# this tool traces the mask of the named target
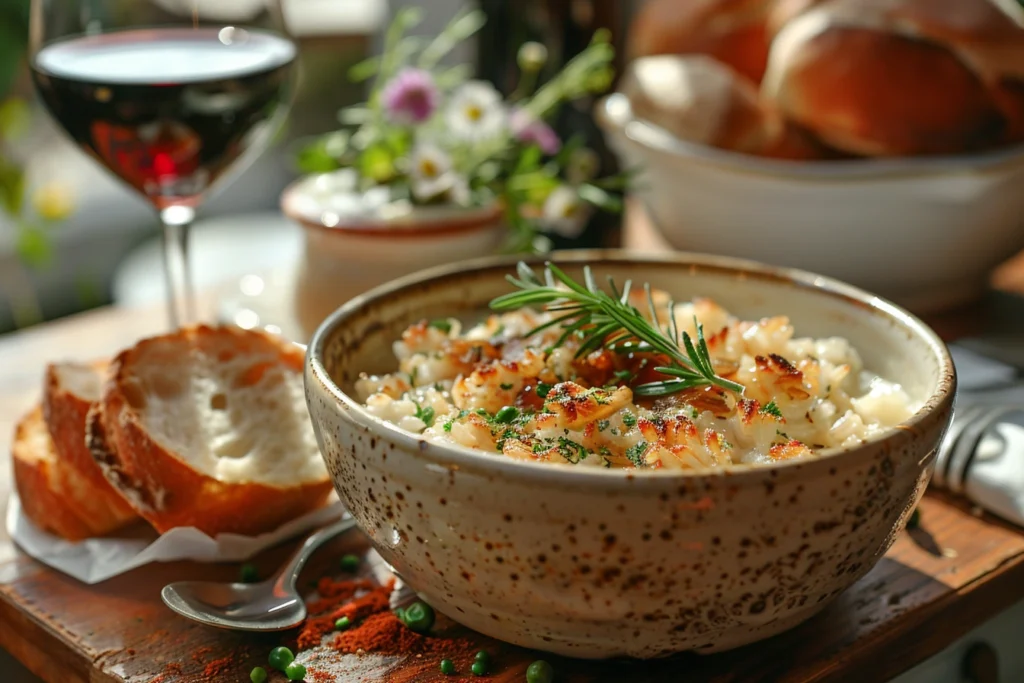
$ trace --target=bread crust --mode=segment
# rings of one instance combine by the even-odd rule
[[[89,489],[75,486],[62,470],[61,461],[46,426],[41,406],[37,405],[17,423],[12,446],[13,472],[15,487],[18,492],[23,513],[40,529],[72,541],[77,541],[111,531],[98,524],[95,518],[83,517],[81,513],[81,498],[89,495]]]
[[[333,486],[326,472],[322,480],[285,487],[275,487],[253,482],[241,483],[224,482],[196,470],[147,431],[140,414],[145,408],[145,401],[132,377],[140,358],[151,352],[176,353],[178,345],[184,348],[225,346],[240,354],[274,347],[281,364],[293,371],[301,373],[305,356],[299,347],[266,334],[229,327],[198,326],[171,334],[145,340],[121,353],[114,359],[99,409],[92,412],[88,419],[91,454],[109,483],[160,533],[181,525],[195,527],[210,535],[229,533],[254,535],[271,531],[285,522],[322,506]]]
[[[765,26],[770,3],[764,0],[650,0],[637,15],[630,30],[630,51],[633,58],[666,54],[699,54],[713,57],[728,65],[755,83],[759,82],[764,72],[768,53],[768,45]]]
[[[68,469],[68,475],[77,477],[92,494],[78,502],[79,515],[92,521],[92,526],[104,534],[117,529],[137,519],[135,512],[123,497],[109,484],[93,458],[86,442],[86,422],[89,411],[100,398],[99,390],[93,395],[85,395],[63,380],[64,372],[96,373],[95,382],[101,387],[109,365],[105,360],[86,364],[49,364],[46,372],[42,408],[46,426],[60,456],[60,467]]]

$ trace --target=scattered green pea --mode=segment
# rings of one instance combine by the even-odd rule
[[[349,628],[352,624],[351,619],[347,616],[343,616],[335,621],[334,625],[336,630],[345,630]]]
[[[361,560],[359,556],[352,554],[344,554],[340,560],[341,570],[348,572],[355,572],[359,567],[361,563]]]
[[[914,529],[920,526],[920,512],[919,508],[915,508],[907,522],[906,527],[908,529]]]
[[[239,577],[241,583],[254,583],[259,581],[258,571],[254,564],[248,563],[241,565]]]
[[[396,617],[397,618],[404,623],[405,621],[405,611],[402,607],[397,607],[393,612]]]
[[[456,673],[456,669],[454,664],[452,660],[448,659],[442,659],[440,663],[440,670],[442,674],[447,675],[452,675]]]
[[[519,417],[519,410],[514,406],[506,406],[502,408],[495,414],[494,421],[498,423],[505,424],[511,423]]]
[[[546,398],[552,389],[552,385],[545,383],[538,383],[536,389],[536,393],[538,397],[542,398]]]
[[[488,667],[486,662],[478,660],[472,664],[471,669],[473,675],[478,676],[483,676],[487,674]]]
[[[288,665],[284,672],[289,681],[301,681],[305,679],[306,673],[306,668],[302,665],[297,663],[293,663]]]
[[[434,623],[435,619],[435,614],[433,609],[428,605],[422,602],[416,602],[406,607],[401,617],[400,617],[407,627],[416,632],[420,633],[424,633],[430,630]]]
[[[280,671],[284,671],[294,660],[294,655],[291,650],[286,647],[280,646],[273,649],[269,654],[268,661],[271,667]]]
[[[551,683],[554,679],[554,670],[551,664],[543,660],[538,660],[531,663],[527,669],[526,674],[526,679],[527,683]]]
[[[483,662],[486,667],[490,664],[490,656],[488,652],[484,650],[478,651],[475,656],[475,661]]]
[[[257,666],[250,671],[250,679],[252,683],[265,683],[268,677],[268,675],[265,669],[261,667]]]

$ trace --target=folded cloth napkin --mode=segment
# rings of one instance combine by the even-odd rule
[[[958,375],[959,384],[956,407],[953,422],[938,451],[932,485],[965,497],[986,510],[1016,524],[1024,526],[1024,386],[1016,368],[980,355],[963,347],[952,346],[951,350]]]

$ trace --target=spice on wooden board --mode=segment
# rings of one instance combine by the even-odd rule
[[[480,646],[468,639],[416,633],[406,626],[390,609],[390,597],[396,583],[393,579],[382,584],[361,580],[339,580],[324,578],[318,582],[316,599],[307,602],[310,615],[301,628],[297,638],[297,646],[304,651],[324,644],[337,651],[348,654],[374,653],[384,655],[423,655],[456,660],[467,672]],[[311,667],[307,677],[315,683],[326,683],[332,679],[331,674]],[[342,617],[348,617],[352,624],[344,631],[335,631],[335,622]],[[333,632],[335,636],[324,642],[325,637]]]

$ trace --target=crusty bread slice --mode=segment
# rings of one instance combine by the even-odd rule
[[[37,406],[17,424],[12,449],[14,480],[24,514],[39,528],[73,541],[104,534],[111,530],[95,519],[80,514],[93,492],[88,484],[74,476],[73,470],[65,467],[47,428],[41,407]]]
[[[251,535],[265,532],[324,503],[332,486],[319,452],[306,407],[302,376],[304,354],[299,347],[267,334],[230,327],[198,326],[143,341],[115,357],[100,405],[90,413],[88,431],[93,455],[110,483],[121,492],[137,512],[161,532],[174,527],[194,526],[209,534],[231,532]]]
[[[90,363],[51,363],[46,370],[42,410],[46,424],[60,459],[58,465],[79,482],[83,490],[89,490],[91,494],[71,501],[81,518],[90,520],[90,526],[102,535],[122,527],[138,518],[131,506],[107,481],[86,445],[86,419],[90,408],[100,400],[108,366],[106,360]]]

